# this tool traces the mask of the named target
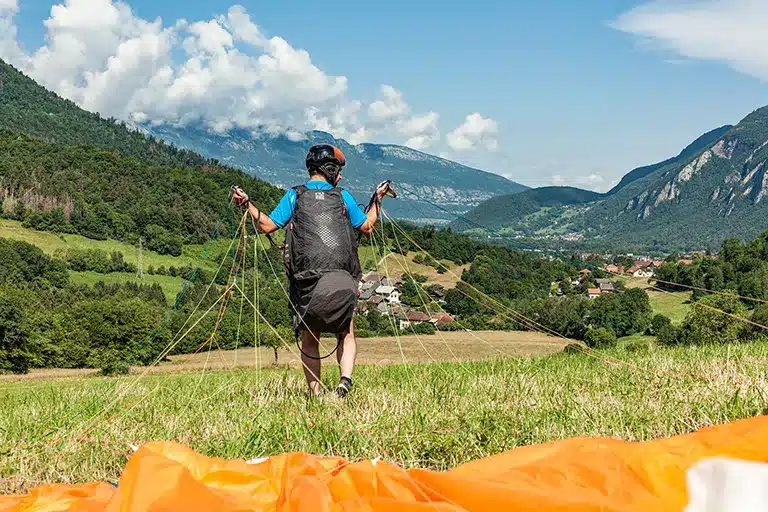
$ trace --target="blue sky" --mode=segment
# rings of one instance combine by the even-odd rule
[[[392,0],[385,4],[342,0],[322,5],[315,1],[238,1],[266,37],[279,36],[292,46],[308,51],[313,65],[330,77],[347,77],[343,98],[362,102],[364,112],[369,104],[381,99],[380,86],[392,85],[403,97],[414,117],[399,119],[398,129],[367,130],[365,137],[381,142],[430,141],[424,150],[507,176],[529,186],[563,184],[605,190],[630,169],[672,156],[702,133],[725,123],[736,123],[749,112],[768,103],[768,89],[760,73],[726,55],[707,53],[710,42],[690,35],[694,18],[674,2],[663,2],[663,9],[635,0],[591,0],[587,2],[539,1],[412,2]],[[159,16],[167,28],[183,17],[190,22],[207,21],[227,13],[234,2],[218,0],[204,2],[132,0],[128,2],[134,17],[151,21]],[[45,24],[54,2],[20,0],[14,20],[23,53],[32,55],[47,42]],[[467,144],[450,144],[447,135],[465,122],[466,116],[475,112],[497,124],[486,135],[496,143],[475,142],[469,127]],[[409,119],[424,120],[422,128],[405,129]],[[415,116],[430,112],[439,114],[439,120],[419,118]],[[178,62],[186,58],[177,47],[172,56]],[[755,8],[754,0],[731,0]],[[718,0],[706,0],[706,7],[718,7]],[[613,25],[623,15],[622,31]],[[155,115],[166,115],[159,106]],[[289,115],[280,109],[274,116]],[[48,78],[50,87],[60,83]]]

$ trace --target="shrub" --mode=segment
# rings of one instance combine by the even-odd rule
[[[615,347],[617,340],[616,334],[612,330],[602,327],[597,329],[592,329],[588,331],[585,337],[585,342],[590,348],[601,349],[606,349]]]
[[[424,322],[426,323],[416,324],[418,325],[412,325],[410,329],[413,333],[423,335],[432,335],[436,333],[435,326],[431,323]]]
[[[669,346],[677,344],[680,342],[681,333],[681,329],[670,324],[662,327],[655,332],[657,339],[660,344]]]
[[[667,317],[660,314],[658,314],[653,317],[650,329],[651,333],[658,336],[658,333],[664,329],[672,326],[671,320]]]
[[[632,340],[626,344],[624,348],[627,352],[634,353],[648,353],[650,350],[650,342],[647,340]]]

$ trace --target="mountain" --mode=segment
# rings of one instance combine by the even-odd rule
[[[193,152],[172,147],[163,141],[145,137],[141,132],[128,129],[125,124],[111,119],[105,119],[96,114],[81,109],[74,103],[47,90],[4,61],[0,60],[0,128],[33,136],[43,140],[68,145],[89,145],[118,150],[122,155],[135,156],[154,163],[168,165],[200,165],[209,163],[209,159]]]
[[[768,227],[766,200],[768,193],[768,175],[765,170],[768,159],[768,106],[753,112],[702,150],[675,164],[663,167],[632,183],[573,218],[569,229],[586,240],[594,242],[602,241],[614,246],[659,247],[671,250],[690,250],[719,247],[724,239],[733,237],[745,240],[754,238]]]
[[[37,229],[77,233],[95,239],[113,238],[136,244],[141,236],[146,247],[161,253],[179,254],[183,243],[200,243],[208,238],[227,201],[231,184],[239,183],[255,201],[269,208],[277,203],[284,191],[266,182],[187,150],[181,150],[115,122],[90,113],[44,89],[12,67],[0,61],[0,214]]]
[[[768,175],[765,170],[768,159],[768,106],[753,112],[736,126],[719,128],[700,137],[677,157],[669,161],[633,171],[620,187],[593,202],[549,207],[528,214],[522,219],[510,219],[494,227],[494,234],[506,238],[522,239],[533,245],[574,249],[608,250],[621,252],[691,250],[719,247],[724,239],[733,237],[745,240],[754,238],[768,228]],[[494,220],[489,216],[477,215],[473,212],[466,216],[483,226]],[[476,211],[486,211],[482,204]]]
[[[604,196],[599,193],[571,187],[541,187],[543,188],[530,189],[516,194],[500,196],[488,200],[455,221],[451,225],[455,230],[466,231],[480,227],[494,229],[509,228],[514,229],[525,227],[516,225],[516,221],[524,221],[528,215],[540,213],[542,209],[559,206],[589,203],[599,199]],[[539,214],[540,220],[545,221],[545,215]]]
[[[704,150],[723,136],[734,126],[726,125],[710,131],[698,138],[688,146],[677,156],[652,165],[641,167],[633,170],[626,174],[619,183],[608,192],[608,196],[614,194],[629,184],[642,178],[662,168],[680,163]]]
[[[282,135],[257,134],[249,130],[233,129],[224,134],[213,133],[201,126],[177,127],[166,124],[158,126],[141,126],[152,136],[240,168],[253,175],[286,189],[307,179],[304,163],[307,151],[312,144],[327,143],[336,145],[345,153],[348,163],[344,171],[342,185],[350,191],[361,204],[367,204],[374,187],[384,179],[391,179],[400,194],[399,199],[386,201],[385,207],[392,215],[417,221],[441,223],[449,221],[491,197],[523,191],[526,187],[495,174],[479,170],[402,146],[392,145],[366,144],[353,145],[342,139],[336,139],[330,134],[318,131],[307,133],[305,139],[297,141]]]

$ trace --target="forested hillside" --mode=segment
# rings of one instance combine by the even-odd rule
[[[537,213],[545,208],[588,203],[599,199],[604,196],[598,193],[571,187],[542,187],[521,192],[497,197],[488,200],[452,223],[452,227],[460,231],[470,230],[479,226],[495,229],[507,228],[512,229],[521,228],[533,221],[525,217]]]
[[[3,216],[25,222],[27,226],[42,230],[77,233],[95,239],[111,238],[136,243],[143,237],[147,247],[160,253],[178,255],[183,243],[200,243],[207,239],[228,198],[231,184],[240,184],[261,207],[270,209],[281,196],[282,191],[264,182],[252,178],[239,171],[212,165],[196,166],[164,165],[122,155],[117,151],[90,146],[67,146],[0,129],[0,198]]]
[[[128,129],[124,123],[111,119],[105,119],[96,114],[85,111],[72,102],[64,99],[47,90],[0,59],[0,128],[31,135],[47,141],[57,142],[64,145],[92,145],[118,151],[121,155],[135,156],[154,163],[168,165],[200,165],[214,163],[194,152],[176,148],[159,139],[145,137],[140,131]]]

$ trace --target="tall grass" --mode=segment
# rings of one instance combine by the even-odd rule
[[[569,354],[457,364],[361,366],[356,370],[354,391],[344,402],[328,394],[318,400],[308,398],[302,374],[291,369],[219,371],[147,376],[131,388],[136,376],[117,379],[92,378],[11,383],[0,383],[0,492],[21,491],[42,482],[116,481],[130,453],[129,445],[152,440],[176,440],[212,456],[244,458],[296,451],[354,459],[378,457],[405,466],[443,469],[520,446],[577,436],[608,436],[631,440],[645,440],[689,432],[705,426],[763,414],[768,406],[766,372],[768,343],[728,347],[653,348],[647,353],[614,352],[610,354],[637,366],[637,370],[610,364],[584,355]],[[338,380],[338,371],[325,369],[324,382],[331,389]],[[86,429],[90,419],[114,402],[115,406]],[[700,379],[684,376],[694,372]]]

